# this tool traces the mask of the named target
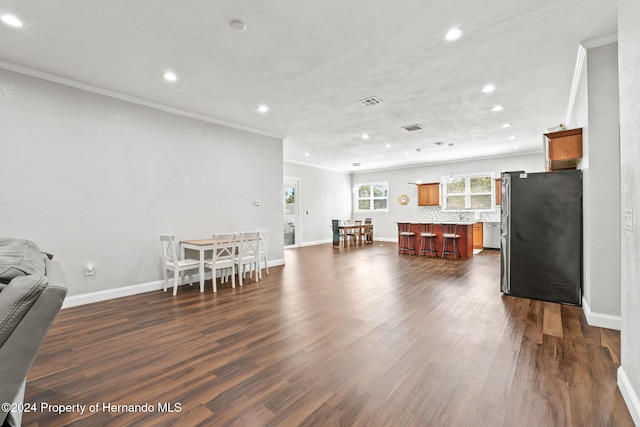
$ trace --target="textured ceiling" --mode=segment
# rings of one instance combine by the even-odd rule
[[[393,2],[382,0],[236,0],[232,1],[160,0],[10,0],[0,3],[0,14],[13,13],[25,23],[20,29],[0,24],[0,65],[8,69],[15,65],[156,103],[224,123],[284,137],[284,159],[344,171],[377,169],[433,162],[541,151],[543,131],[565,121],[579,43],[617,32],[617,2],[612,0],[450,0],[404,0]],[[442,37],[452,27],[462,28],[463,38],[447,43]],[[382,104],[366,107],[357,102],[372,95],[382,99]],[[164,70],[174,70],[180,78],[173,84],[162,80]],[[234,31],[229,24],[234,18],[246,22],[246,31]],[[421,123],[425,129],[410,134],[401,127]],[[497,89],[488,95],[479,91],[489,82]],[[255,111],[261,103],[271,107],[265,115]],[[505,106],[502,112],[489,111],[496,103]]]

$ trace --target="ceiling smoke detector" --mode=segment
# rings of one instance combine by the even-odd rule
[[[415,125],[404,126],[403,129],[409,132],[412,132],[417,131],[423,129],[423,126],[420,124],[413,124]]]
[[[382,100],[374,96],[372,96],[358,101],[359,103],[365,106],[371,106],[376,105],[382,103]]]

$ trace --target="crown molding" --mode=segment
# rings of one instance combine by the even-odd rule
[[[589,49],[606,45],[612,43],[618,42],[618,36],[617,32],[606,35],[592,39],[587,40],[580,43],[585,49]]]
[[[586,56],[587,50],[617,42],[618,40],[618,33],[612,33],[603,36],[581,42],[578,48],[578,52],[569,99],[565,122],[567,124],[571,122],[571,117],[575,104],[575,100]]]
[[[573,110],[575,105],[575,101],[585,60],[587,50],[581,43],[578,47],[578,51],[570,93],[565,121],[565,125],[566,124],[570,123]]]
[[[82,90],[150,108],[177,115],[219,125],[249,132],[279,139],[284,139],[284,136],[263,130],[233,123],[205,115],[184,110],[130,95],[93,85],[23,66],[9,62],[0,60],[0,68],[10,71]]]

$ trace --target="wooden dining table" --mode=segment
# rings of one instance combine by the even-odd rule
[[[373,224],[359,224],[361,225],[353,224],[347,224],[343,225],[339,225],[339,230],[342,231],[343,239],[344,243],[343,244],[346,248],[348,245],[348,240],[346,237],[349,230],[360,230],[360,236],[371,240],[366,240],[366,243],[373,243]],[[339,246],[340,235],[338,235],[336,241],[336,234],[333,237],[333,242],[334,246]],[[365,226],[370,228],[370,235],[368,236],[364,234]]]

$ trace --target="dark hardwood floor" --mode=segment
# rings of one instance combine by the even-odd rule
[[[158,291],[63,310],[58,316],[31,370],[24,400],[39,405],[86,404],[84,415],[77,411],[58,414],[49,409],[24,414],[24,426],[100,425],[305,426],[628,426],[634,425],[615,382],[621,344],[619,332],[588,326],[580,308],[504,296],[499,291],[499,253],[487,250],[467,261],[432,259],[398,254],[395,243],[344,249],[323,245],[285,251],[286,266],[273,268],[259,284],[247,279],[243,288],[232,289],[225,284],[213,295],[210,284],[202,295],[196,287],[181,286],[177,296]],[[138,408],[114,405],[146,405]]]

